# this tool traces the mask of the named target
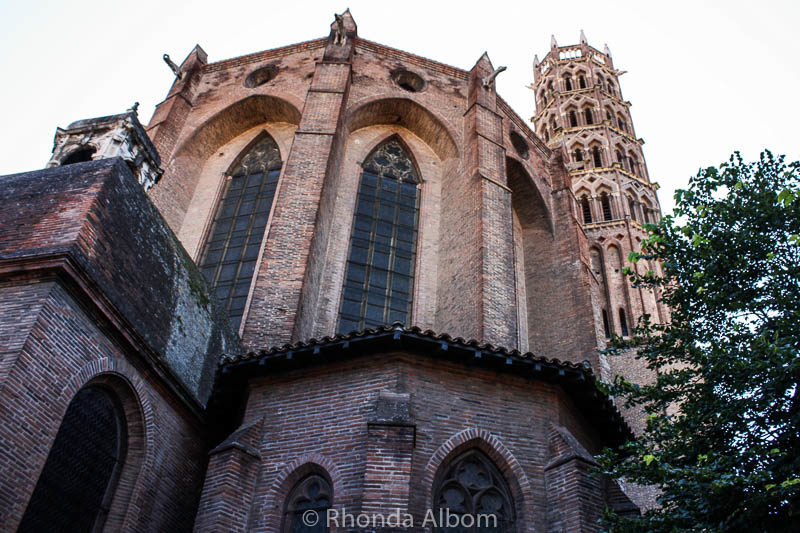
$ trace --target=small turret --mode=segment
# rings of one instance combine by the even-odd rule
[[[110,116],[82,120],[74,122],[65,129],[57,128],[52,155],[46,166],[52,167],[94,160],[120,157],[126,162],[140,184],[147,190],[159,180],[163,172],[159,155],[138,119],[138,102],[124,113]]]

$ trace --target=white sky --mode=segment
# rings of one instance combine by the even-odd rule
[[[617,68],[629,71],[621,79],[623,97],[631,102],[636,134],[646,140],[644,150],[652,179],[661,184],[660,198],[665,212],[671,211],[673,190],[684,185],[700,166],[717,165],[738,149],[750,160],[764,147],[800,160],[797,128],[800,124],[800,106],[795,97],[800,87],[800,48],[797,37],[800,8],[799,1],[618,1],[612,0],[527,2],[415,1],[387,2],[352,0],[348,3],[205,0],[189,2],[36,1],[4,0],[0,5],[0,73],[1,154],[0,175],[42,168],[49,158],[55,128],[80,119],[120,113],[139,100],[141,121],[146,124],[171,85],[172,75],[160,56],[166,52],[179,64],[197,42],[214,61],[325,36],[335,13],[350,7],[362,37],[468,70],[485,50],[495,65],[509,66],[497,81],[498,91],[525,120],[532,116],[534,105],[531,91],[533,55],[545,56],[553,33],[561,45],[576,44],[582,27],[591,45],[601,49],[608,42]]]

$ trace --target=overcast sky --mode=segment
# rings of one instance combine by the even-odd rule
[[[624,99],[631,101],[636,134],[646,140],[644,151],[652,180],[661,183],[660,199],[665,212],[672,210],[672,193],[702,166],[719,164],[735,149],[754,159],[763,147],[799,160],[800,105],[793,96],[800,92],[800,47],[797,36],[800,1],[594,1],[391,2],[347,0],[343,3],[199,0],[180,2],[142,0],[138,2],[5,0],[0,5],[0,70],[4,77],[0,89],[1,145],[0,174],[41,169],[49,158],[55,128],[76,120],[122,112],[138,100],[141,122],[148,123],[155,105],[164,98],[174,77],[160,57],[167,52],[179,64],[197,42],[214,61],[325,36],[335,13],[350,8],[362,37],[468,70],[485,50],[494,64],[509,67],[497,80],[498,91],[525,120],[532,116],[534,107],[531,90],[533,55],[545,56],[553,33],[561,45],[576,44],[582,27],[591,45],[601,49],[608,42],[617,69],[629,71],[620,79]]]

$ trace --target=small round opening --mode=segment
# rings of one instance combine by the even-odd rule
[[[245,80],[244,85],[245,87],[252,88],[260,86],[272,80],[277,76],[278,72],[276,67],[272,65],[269,65],[262,67],[255,70],[250,73]]]
[[[423,79],[417,74],[407,70],[401,70],[393,72],[392,77],[395,83],[403,89],[410,92],[419,92],[424,88],[425,84]]]
[[[518,155],[524,159],[528,159],[529,155],[529,150],[528,145],[524,138],[520,134],[515,131],[511,131],[510,136],[511,142],[514,148]]]

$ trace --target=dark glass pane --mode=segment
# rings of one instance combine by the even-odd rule
[[[410,305],[410,292],[414,271],[414,251],[416,247],[416,233],[419,189],[417,185],[419,179],[413,162],[399,142],[392,139],[379,147],[364,162],[354,219],[339,328],[340,333],[367,327],[375,327],[396,321],[407,322]],[[389,288],[393,297],[391,306],[386,292]],[[363,284],[367,280],[369,292],[364,291]]]
[[[103,504],[108,502],[114,488],[112,484],[124,457],[126,440],[123,414],[104,390],[94,387],[87,387],[78,392],[67,409],[18,530],[22,532],[89,532],[102,523],[104,516]]]
[[[448,509],[450,514],[463,515],[471,515],[476,519],[470,527],[462,526],[463,522],[470,525],[470,521],[458,521],[457,527],[447,527],[447,523],[433,529],[438,532],[501,532],[512,533],[516,531],[513,500],[507,482],[491,460],[478,450],[472,450],[457,457],[438,475],[434,491],[434,517]],[[477,518],[482,516],[484,520],[478,523]]]
[[[333,493],[332,488],[325,478],[317,474],[311,474],[296,484],[286,501],[284,508],[284,522],[283,529],[284,533],[324,533],[330,531],[325,517],[333,499]]]
[[[249,289],[273,200],[280,171],[280,154],[276,143],[270,136],[265,135],[244,153],[230,172],[231,176],[219,202],[213,223],[200,262],[202,270],[224,307],[229,308],[229,317],[234,327],[238,327],[244,305],[243,300]],[[236,287],[235,291],[230,290],[232,286]]]

